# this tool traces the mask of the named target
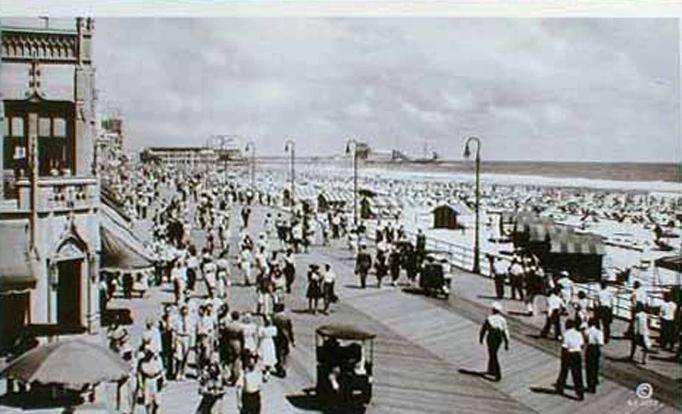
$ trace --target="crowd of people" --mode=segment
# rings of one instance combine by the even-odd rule
[[[318,214],[302,203],[288,213],[266,213],[259,234],[249,231],[252,220],[251,204],[258,202],[269,205],[273,200],[248,188],[211,183],[205,175],[153,168],[131,173],[132,186],[122,186],[124,205],[131,216],[153,221],[153,241],[149,246],[159,260],[151,284],[172,286],[173,302],[165,305],[158,321],[148,320],[139,346],[133,347],[125,328],[115,325],[110,328],[110,346],[130,363],[132,376],[119,384],[119,409],[130,413],[136,404],[144,405],[149,413],[159,411],[161,390],[168,381],[196,380],[202,397],[200,412],[221,412],[224,396],[230,387],[237,389],[239,409],[246,414],[260,412],[260,391],[271,375],[285,375],[289,347],[294,344],[293,329],[284,304],[296,280],[296,255],[307,252],[319,234],[324,247],[331,241],[347,238],[349,247],[356,250],[355,272],[361,288],[366,288],[369,274],[375,275],[377,287],[381,287],[385,278],[396,287],[403,270],[410,284],[416,284],[434,259],[427,251],[425,234],[420,230],[410,237],[402,225],[379,221],[371,236],[362,220],[354,227],[342,209],[330,209],[324,214]],[[523,302],[526,313],[531,316],[546,308],[545,326],[539,331],[542,338],[551,335],[561,343],[561,364],[555,388],[562,393],[570,370],[578,398],[582,399],[585,391],[596,392],[602,350],[610,341],[615,302],[613,290],[605,283],[591,299],[575,286],[567,272],[549,273],[532,257],[518,250],[507,261],[489,255],[497,300],[509,298]],[[335,289],[337,275],[330,262],[308,267],[305,293],[309,312],[328,314],[338,298]],[[626,335],[631,341],[630,360],[641,349],[641,364],[653,347],[650,330],[651,308],[646,292],[637,281],[631,298],[632,318]],[[502,372],[497,354],[503,343],[507,349],[510,338],[502,305],[496,301],[480,332],[480,342],[486,341],[490,356],[487,371],[496,381],[501,380]],[[659,345],[662,350],[673,351],[680,334],[679,312],[671,295],[667,295],[659,313],[661,332]],[[253,288],[254,306],[247,311],[231,309],[231,286],[240,283]],[[109,296],[122,283],[124,292],[134,290],[128,281],[121,282],[114,276],[106,288]],[[230,224],[240,229],[235,252],[230,256]],[[196,230],[201,230],[204,238],[201,248],[196,247]],[[681,358],[679,344],[675,356]],[[583,385],[583,367],[587,381]],[[172,196],[162,196],[166,189]],[[371,238],[374,252],[368,247]]]
[[[545,323],[539,334],[543,339],[551,333],[554,339],[561,342],[561,368],[556,384],[557,392],[563,393],[568,372],[570,371],[578,398],[583,400],[585,391],[595,393],[600,372],[602,350],[613,338],[611,326],[614,320],[616,301],[616,291],[603,280],[597,292],[589,299],[585,290],[578,290],[567,271],[546,272],[534,257],[517,248],[509,260],[488,256],[497,300],[507,299],[523,301],[527,316],[533,316],[539,303],[545,310]],[[681,362],[682,346],[673,351],[677,342],[682,343],[679,310],[671,291],[666,292],[660,309],[654,310],[650,302],[650,296],[641,282],[635,280],[629,304],[631,311],[628,326],[622,336],[630,341],[630,351],[626,359],[635,363],[638,350],[641,356],[638,362],[645,366],[648,353],[655,352],[651,329],[652,313],[656,312],[660,325],[658,349],[676,353],[670,358]],[[486,334],[488,338],[489,362],[488,373],[499,381],[501,375],[497,354],[503,337],[508,339],[506,324],[499,321],[504,319],[501,304],[494,301],[492,315],[486,321],[481,331],[481,343]],[[583,366],[585,373],[586,385],[583,380]]]
[[[249,190],[238,189],[233,186],[220,187],[207,185],[204,177],[188,174],[164,175],[162,169],[144,171],[144,181],[158,194],[148,211],[140,211],[139,218],[148,217],[153,223],[153,239],[150,245],[156,256],[156,270],[146,284],[172,287],[173,301],[165,304],[158,320],[148,319],[139,343],[134,346],[127,329],[115,322],[108,329],[109,346],[130,364],[131,375],[118,384],[117,409],[124,413],[132,413],[136,406],[143,405],[147,413],[162,412],[161,391],[170,381],[196,380],[202,399],[197,412],[215,413],[222,412],[223,401],[229,387],[234,387],[238,396],[238,409],[244,413],[261,413],[260,391],[271,375],[285,376],[289,347],[295,345],[293,326],[284,306],[284,296],[291,292],[296,272],[295,251],[299,250],[291,231],[302,219],[295,221],[281,242],[287,247],[284,255],[269,246],[270,234],[261,233],[254,242],[248,232],[253,197]],[[229,230],[234,203],[240,203],[239,266],[245,286],[254,286],[255,299],[252,309],[242,310],[230,309],[232,288],[237,282],[231,271]],[[128,296],[120,274],[113,274],[105,283],[105,303],[119,287]],[[195,244],[199,233],[203,237],[201,250]],[[281,226],[285,221],[279,216],[273,225]],[[264,223],[267,232],[270,223]]]

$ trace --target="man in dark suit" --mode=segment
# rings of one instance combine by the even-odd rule
[[[421,229],[419,229],[416,238],[417,265],[420,266],[425,258],[426,246],[426,238]]]
[[[277,364],[275,368],[278,375],[282,377],[286,377],[286,367],[288,356],[290,352],[290,346],[295,346],[295,342],[292,321],[286,314],[284,310],[273,314],[273,323],[277,330],[277,334],[274,339]]]
[[[360,280],[360,285],[363,290],[366,286],[366,282],[367,276],[372,265],[372,258],[366,250],[366,247],[363,243],[360,248],[356,258],[355,274],[359,276]]]
[[[230,313],[230,320],[224,323],[220,328],[221,347],[226,347],[225,352],[225,356],[230,366],[230,383],[234,384],[240,376],[242,368],[243,333],[242,326],[239,320],[240,318],[240,314],[237,310]]]

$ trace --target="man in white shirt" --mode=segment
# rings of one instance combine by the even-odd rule
[[[554,288],[547,299],[547,312],[545,325],[541,331],[541,337],[546,337],[548,334],[551,327],[553,327],[555,339],[559,339],[561,336],[560,324],[561,314],[566,305],[565,304],[559,295],[559,288]]]
[[[324,308],[323,313],[328,313],[331,303],[335,301],[334,284],[335,286],[336,276],[335,272],[331,269],[331,265],[327,263],[324,270],[322,277],[322,290],[323,294]]]
[[[604,334],[599,328],[599,321],[595,316],[589,320],[588,324],[589,326],[585,333],[586,337],[587,347],[585,357],[585,365],[587,388],[587,392],[591,393],[595,393],[599,375],[599,369],[601,353],[601,348],[605,345]]]
[[[640,306],[646,309],[648,302],[647,292],[645,287],[641,283],[640,281],[634,281],[630,300],[631,304],[631,315],[630,322],[626,331],[623,336],[629,338],[634,338],[634,328],[636,309]]]
[[[175,336],[174,358],[176,363],[176,378],[185,379],[186,373],[188,354],[193,346],[192,339],[194,335],[194,321],[186,305],[182,305],[180,308],[180,314],[175,321],[176,325],[174,328]]]
[[[488,361],[487,374],[492,375],[495,381],[501,381],[501,370],[497,353],[503,341],[505,345],[505,350],[509,350],[509,334],[506,320],[502,314],[503,311],[502,306],[499,302],[493,302],[491,306],[491,314],[486,319],[480,331],[479,341],[482,345],[485,336],[489,358]]]
[[[511,288],[511,298],[516,301],[516,295],[518,291],[519,296],[519,300],[524,300],[523,281],[525,270],[522,263],[521,256],[516,252],[513,257],[507,272],[509,275],[510,284]]]
[[[610,328],[613,318],[613,307],[614,297],[612,292],[608,288],[605,282],[601,282],[601,288],[597,295],[596,314],[603,330],[605,341],[605,343],[608,343],[610,339]]]
[[[264,380],[262,370],[262,363],[260,365],[258,356],[254,354],[250,354],[245,359],[245,367],[236,383],[237,393],[237,407],[240,413],[251,414],[261,413],[261,391]]]
[[[634,355],[638,346],[642,347],[642,364],[646,365],[646,356],[650,348],[650,343],[648,321],[648,316],[642,304],[638,303],[635,309],[635,314],[633,320],[633,333],[631,343],[630,360],[634,362]]]
[[[671,292],[666,292],[664,296],[664,302],[660,308],[661,333],[660,338],[660,345],[662,349],[667,349],[672,351],[675,343],[674,336],[674,322],[677,311],[677,307],[676,303],[672,301],[672,297]]]
[[[491,270],[494,281],[495,289],[497,299],[504,299],[504,287],[507,277],[507,267],[504,266],[503,260],[492,255],[489,256],[490,266]]]
[[[582,373],[582,351],[584,344],[584,340],[582,334],[574,328],[573,320],[569,319],[565,321],[565,331],[563,337],[561,353],[561,366],[559,376],[556,383],[556,389],[558,394],[563,394],[564,389],[568,372],[570,370],[576,394],[579,400],[583,401],[584,395]]]

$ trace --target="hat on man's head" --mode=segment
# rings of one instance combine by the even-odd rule
[[[503,308],[501,303],[496,301],[491,303],[491,309],[501,313],[503,312]]]
[[[114,341],[123,342],[129,339],[128,333],[126,329],[122,327],[118,327],[117,329],[110,334],[110,339]]]

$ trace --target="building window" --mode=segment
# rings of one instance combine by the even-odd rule
[[[55,137],[66,137],[66,123],[65,119],[61,118],[53,118],[53,125],[54,131],[53,133]]]
[[[24,119],[20,117],[13,117],[11,120],[11,136],[16,137],[23,137],[24,135]]]
[[[41,137],[48,137],[52,136],[51,129],[51,122],[50,118],[41,118],[43,117],[39,118],[38,129],[38,136]]]

